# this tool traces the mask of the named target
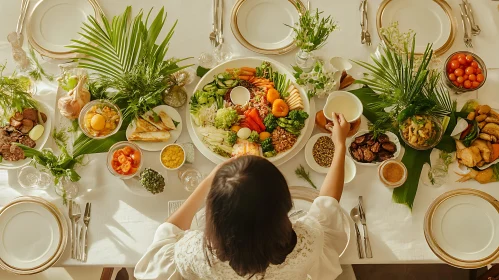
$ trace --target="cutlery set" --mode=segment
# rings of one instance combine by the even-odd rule
[[[354,222],[357,243],[358,255],[360,259],[367,258],[373,258],[372,253],[367,226],[366,216],[363,204],[363,200],[362,196],[359,196],[359,201],[358,205],[351,210],[350,215]],[[359,222],[362,225],[364,234],[364,242],[362,242],[362,237],[358,226]]]
[[[360,4],[359,11],[360,9],[361,15],[361,24],[360,22],[361,30],[361,42],[362,44],[366,44],[370,47],[372,43],[371,40],[371,36],[368,30],[369,28],[368,18],[367,9],[367,0],[362,0]]]
[[[88,228],[91,216],[91,203],[86,203],[85,210],[82,218],[81,206],[74,201],[70,200],[69,202],[69,217],[71,221],[71,258],[84,262],[86,262],[87,258],[88,246]],[[79,220],[82,219],[82,226],[79,226]]]
[[[224,40],[223,35],[223,28],[224,20],[223,22],[224,14],[224,5],[223,0],[213,0],[213,14],[212,31],[209,36],[209,38],[213,47],[215,48],[222,44],[223,44]]]
[[[479,26],[476,23],[474,16],[474,12],[471,5],[468,0],[462,0],[462,4],[460,4],[459,3],[461,16],[464,28],[464,40],[465,44],[468,48],[472,48],[473,46],[472,40],[472,36],[477,36],[480,34],[481,30]]]

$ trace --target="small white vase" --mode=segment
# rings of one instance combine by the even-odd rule
[[[313,53],[314,52],[309,52],[302,49],[300,49],[297,53],[295,58],[297,66],[301,68],[304,72],[310,72],[313,68],[316,61],[316,59]]]

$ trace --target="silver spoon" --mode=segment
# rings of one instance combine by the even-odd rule
[[[359,222],[360,224],[360,216],[359,209],[356,207],[355,207],[351,209],[350,214],[351,217],[354,222],[355,230],[356,234],[357,242],[358,255],[360,259],[363,259],[364,257],[362,246],[361,237],[358,225]]]

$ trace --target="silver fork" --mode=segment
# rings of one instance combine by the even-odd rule
[[[367,8],[368,10],[367,4],[367,0],[364,0],[364,10],[363,8],[365,19],[365,36],[366,44],[369,46],[371,46],[371,36],[369,32],[369,24],[368,15]]]
[[[209,38],[213,47],[214,47],[218,46],[217,33],[218,32],[217,29],[218,13],[217,0],[212,0],[213,4],[213,8],[212,6],[213,12],[213,16],[212,31],[209,35]]]
[[[73,233],[72,231],[73,238],[73,242],[71,252],[72,250],[72,259],[76,259],[78,255],[78,250],[79,246],[77,244],[79,240],[78,229],[78,222],[81,216],[81,209],[79,205],[76,202],[72,201],[72,209],[73,229]]]
[[[470,24],[469,19],[466,8],[465,8],[464,4],[459,4],[461,12],[461,17],[463,22],[464,28],[464,41],[465,45],[469,48],[471,48],[473,47],[472,40],[469,30],[470,30]]]

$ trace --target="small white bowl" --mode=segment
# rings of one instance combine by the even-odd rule
[[[314,145],[320,137],[325,136],[329,137],[332,135],[325,133],[320,133],[311,137],[307,143],[305,149],[305,157],[306,161],[310,168],[314,170],[315,172],[323,174],[327,174],[330,168],[328,167],[323,167],[318,164],[315,160],[313,156],[313,147]],[[352,170],[349,177],[345,176],[344,181],[345,184],[349,183],[355,178],[356,172],[356,167],[354,162],[350,157],[345,157],[345,174],[347,174],[346,170],[348,169]]]
[[[159,156],[161,157],[159,158],[162,166],[166,169],[170,171],[174,171],[179,169],[180,168],[185,164],[186,158],[186,152],[182,145],[176,144],[168,144],[170,145],[166,145],[161,151]],[[162,155],[165,150],[171,146],[177,146],[181,148],[184,154],[183,160],[181,164],[178,167],[174,168],[170,168],[165,166],[162,160]]]
[[[238,105],[245,105],[250,99],[250,91],[246,88],[242,86],[237,86],[232,89],[230,93],[230,98],[233,104]],[[236,102],[236,100],[239,101],[241,102]]]
[[[349,156],[356,164],[366,166],[377,166],[381,164],[383,162],[373,162],[369,163],[359,162],[355,160],[351,154],[350,149],[350,147],[352,143],[355,139],[356,138],[362,135],[369,133],[371,131],[363,129],[365,130],[359,130],[356,134],[349,138],[347,138],[346,145],[348,158]],[[399,139],[394,133],[387,131],[388,132],[384,132],[388,137],[390,141],[394,143],[396,146],[396,150],[391,159],[397,159],[401,151],[401,145]]]
[[[356,110],[355,115],[350,118],[346,118],[347,122],[351,123],[355,121],[360,118],[363,112],[363,107],[362,103],[358,97],[351,93],[346,91],[336,91],[329,94],[329,95],[324,106],[323,111],[324,115],[328,120],[332,121],[332,115],[328,115],[328,113],[332,113],[333,112],[328,112],[327,108],[336,98],[341,97],[347,97],[351,99],[355,104],[355,108],[345,108],[344,107],[343,112],[334,112],[337,113],[342,113],[347,117],[345,113],[348,110]]]

